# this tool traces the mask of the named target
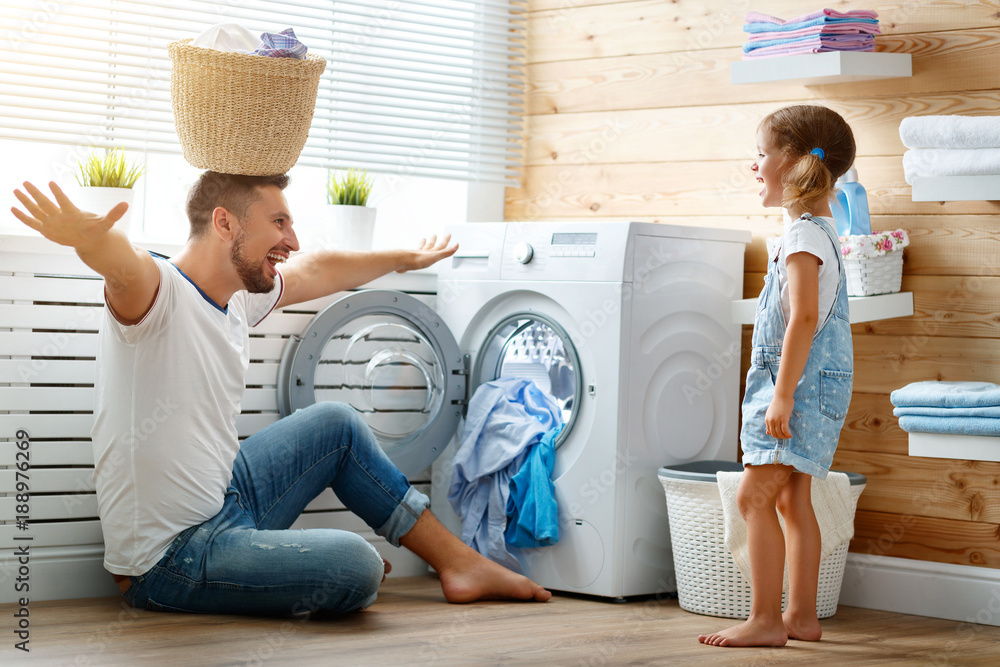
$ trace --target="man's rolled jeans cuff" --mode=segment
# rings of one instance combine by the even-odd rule
[[[375,530],[376,534],[384,538],[393,546],[398,547],[400,538],[408,533],[414,526],[418,518],[431,505],[428,497],[411,486],[407,491],[403,499],[384,524]]]

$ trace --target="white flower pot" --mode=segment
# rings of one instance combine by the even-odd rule
[[[372,242],[377,210],[373,207],[340,205],[326,205],[326,214],[318,226],[313,226],[299,233],[300,241],[303,250],[318,249],[337,249],[353,251],[368,251],[372,249]]]
[[[113,225],[128,234],[131,222],[133,202],[135,193],[133,189],[127,188],[101,187],[78,187],[75,192],[69,195],[72,202],[81,210],[104,216],[117,204],[124,201],[130,206],[122,217]]]

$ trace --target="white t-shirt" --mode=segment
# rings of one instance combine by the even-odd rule
[[[249,361],[249,326],[256,326],[277,304],[284,286],[280,274],[270,294],[235,293],[224,310],[209,299],[174,264],[155,258],[161,276],[158,292],[149,313],[137,325],[121,325],[106,306],[100,331],[97,369],[95,423],[92,430],[97,498],[105,544],[105,568],[116,575],[143,575],[159,561],[175,536],[187,528],[210,519],[220,511],[239,447],[235,419],[239,413]]]
[[[807,252],[819,258],[818,313],[817,332],[821,328],[832,308],[836,299],[839,280],[839,258],[840,246],[834,247],[826,233],[814,222],[801,219],[790,221],[786,220],[785,232],[779,243],[780,247],[777,268],[782,308],[786,324],[790,315],[790,300],[786,260],[787,256],[799,252]],[[835,223],[832,218],[813,217],[813,220],[826,224],[837,239]]]

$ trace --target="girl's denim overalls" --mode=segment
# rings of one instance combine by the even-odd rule
[[[778,254],[770,263],[758,304],[752,338],[751,364],[747,376],[742,412],[741,442],[744,465],[783,464],[824,480],[830,468],[851,398],[853,378],[853,351],[845,273],[838,240],[827,225],[806,214],[801,217],[819,225],[827,235],[837,252],[839,275],[837,294],[833,307],[819,330],[815,333],[806,365],[794,393],[794,406],[790,421],[791,439],[776,439],[766,434],[765,415],[773,397],[786,326],[781,305],[777,269]]]

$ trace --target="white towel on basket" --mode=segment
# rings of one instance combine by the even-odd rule
[[[931,115],[905,118],[901,121],[899,130],[902,143],[908,148],[977,148],[1000,147],[1000,116]]]
[[[812,502],[821,534],[821,560],[854,536],[854,509],[851,497],[849,477],[845,473],[830,472],[825,481],[812,477],[811,494]],[[739,511],[736,501],[736,492],[743,472],[717,472],[717,480],[723,508],[725,531],[725,543],[732,553],[734,561],[747,582],[751,582],[751,573],[746,523]],[[783,591],[788,588],[788,572],[786,559],[783,582]],[[784,529],[783,519],[778,512],[779,521]]]

